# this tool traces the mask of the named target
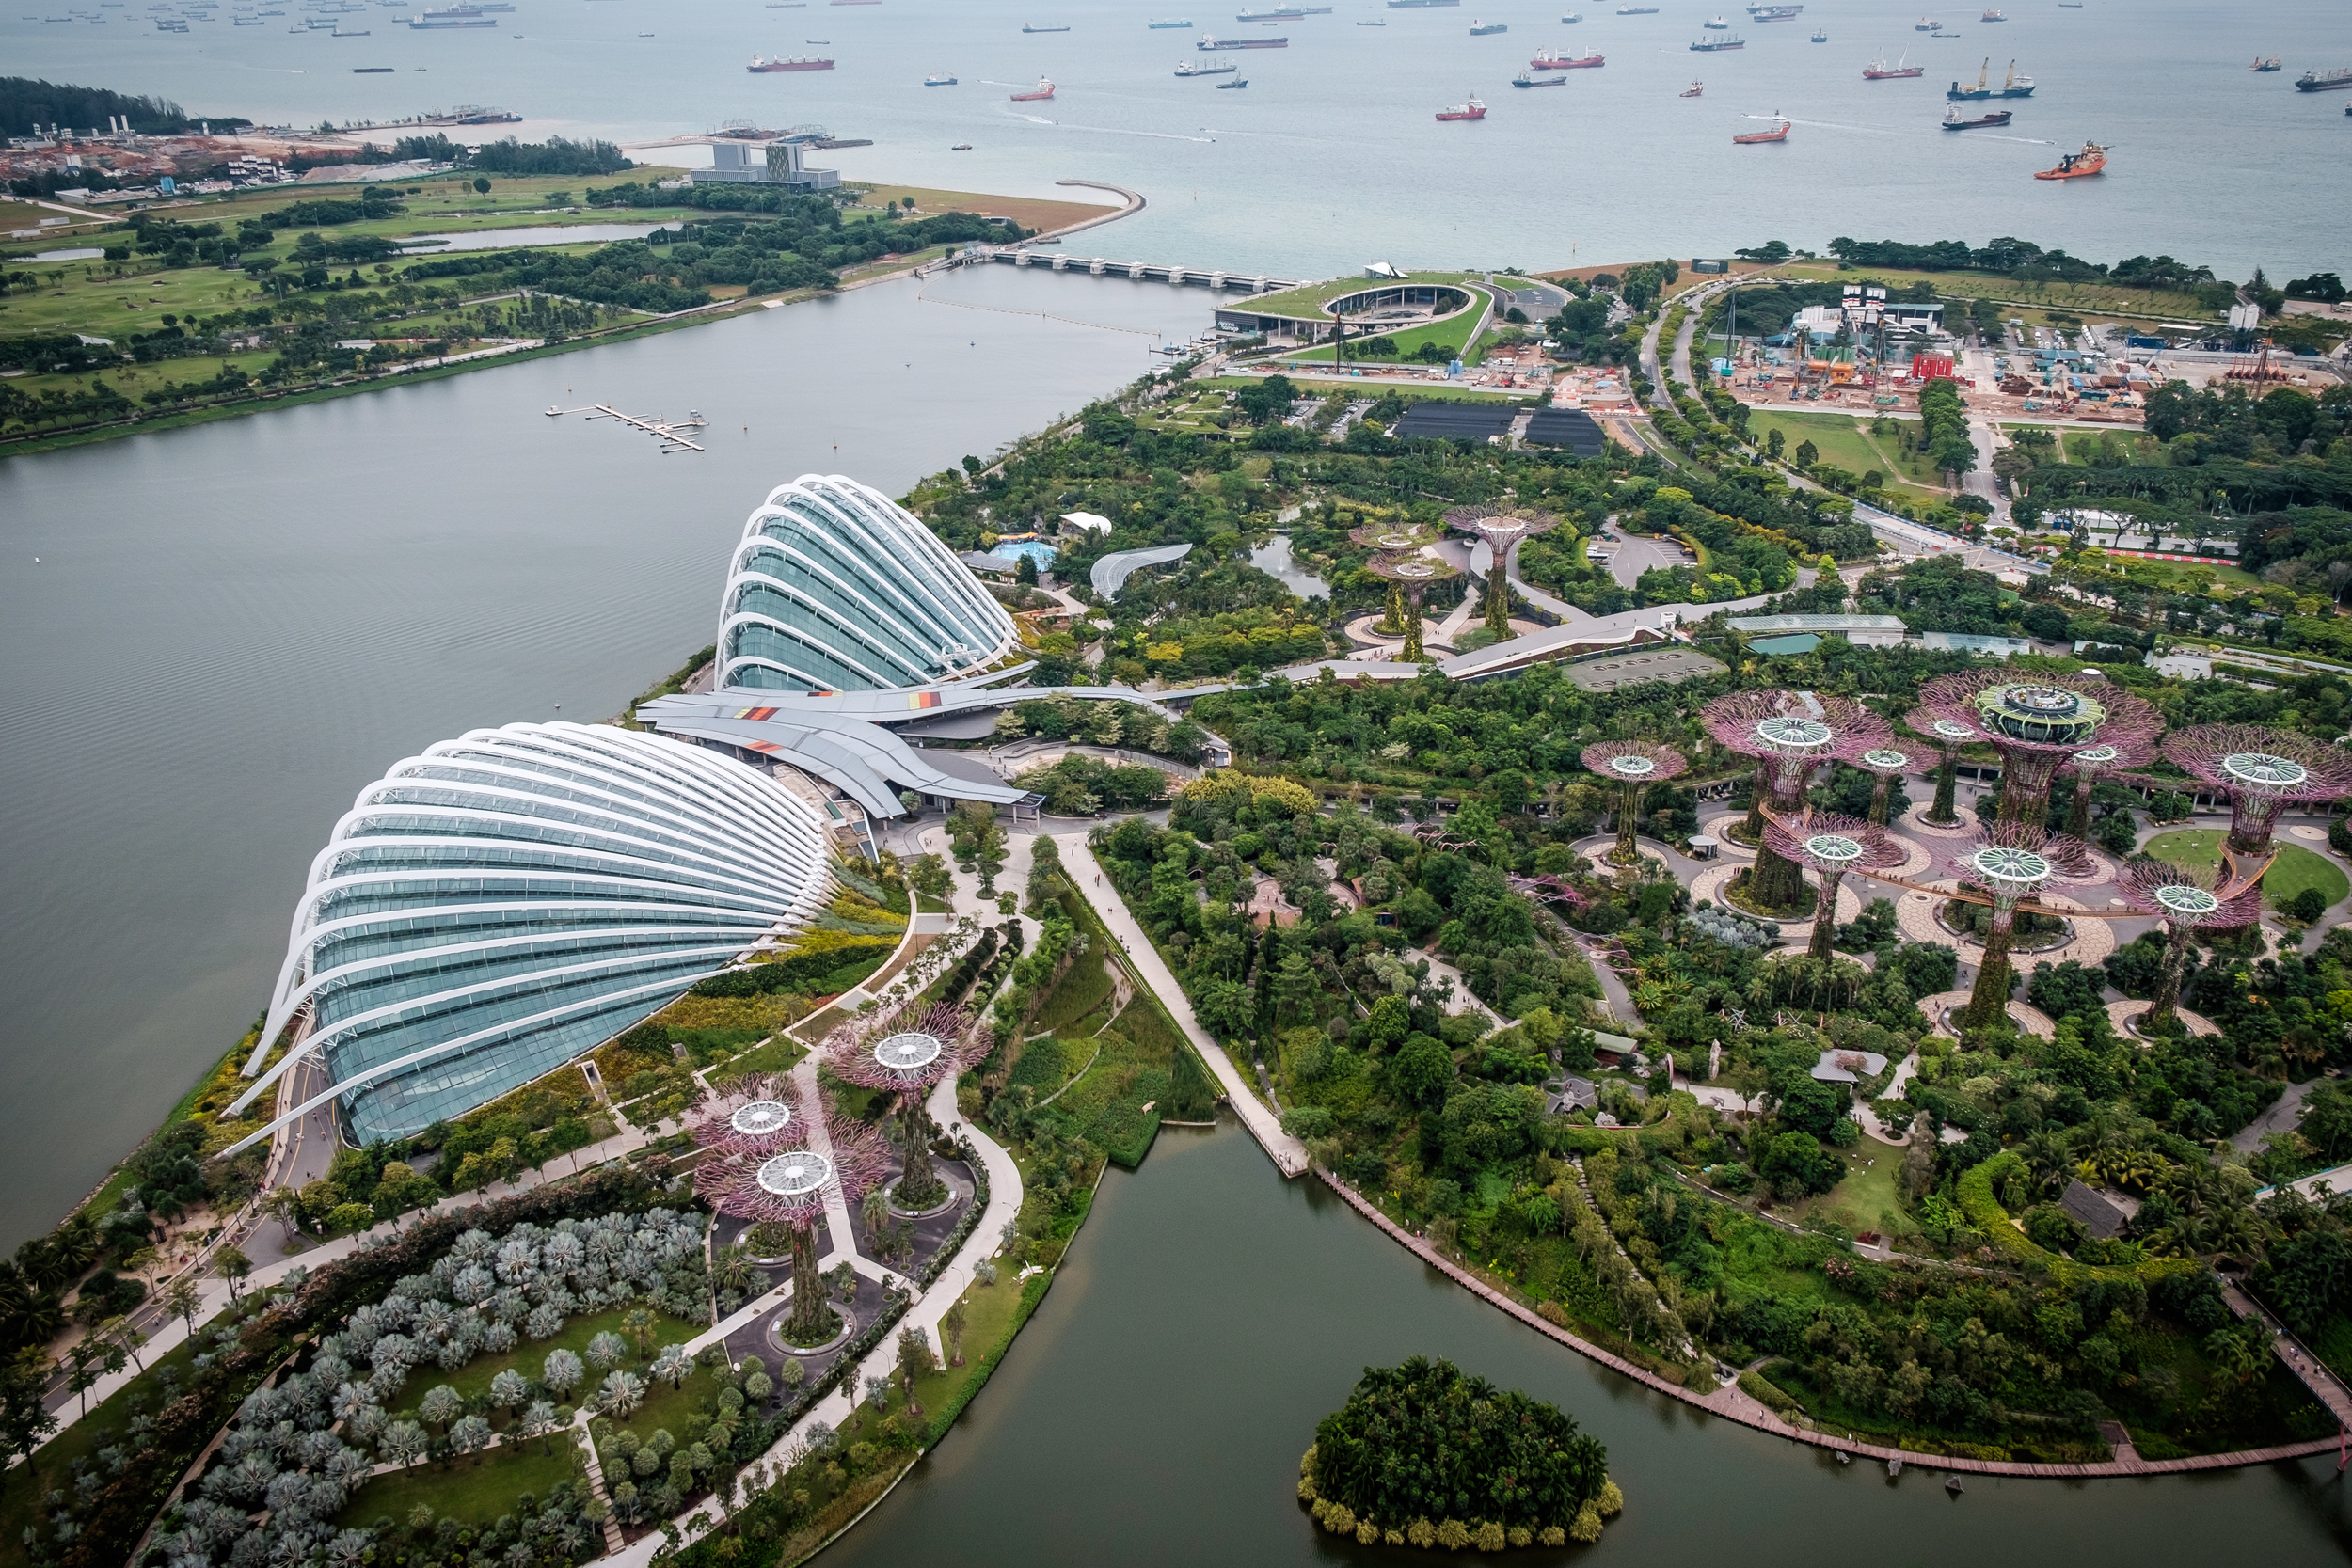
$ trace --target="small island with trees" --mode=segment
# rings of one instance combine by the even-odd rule
[[[1322,1528],[1363,1544],[1486,1550],[1597,1542],[1606,1520],[1622,1510],[1623,1495],[1606,1472],[1607,1449],[1564,1411],[1464,1371],[1447,1360],[1416,1356],[1394,1368],[1367,1368],[1343,1407],[1318,1424],[1315,1442],[1301,1458],[1297,1496]]]

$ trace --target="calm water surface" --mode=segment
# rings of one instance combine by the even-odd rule
[[[711,639],[726,552],[769,488],[808,470],[849,473],[899,494],[916,478],[1035,429],[1150,368],[1153,343],[1206,325],[1206,292],[993,269],[918,285],[895,283],[657,337],[245,419],[0,463],[0,1054],[11,1089],[0,1101],[0,1248],[54,1224],[257,1017],[282,957],[294,904],[312,859],[359,788],[430,742],[516,720],[605,718]],[[661,456],[649,437],[544,409],[604,402],[635,414],[707,415],[707,453]]]
[[[2293,90],[2302,70],[2352,64],[2352,29],[2340,0],[2090,0],[2080,8],[2020,0],[2004,24],[1979,24],[1981,2],[1934,11],[1957,38],[1919,35],[1915,0],[1810,0],[1797,22],[1756,24],[1721,0],[1665,0],[1657,15],[1617,18],[1614,5],[1490,0],[1453,9],[1391,11],[1370,0],[1267,27],[1234,21],[1239,3],[1177,9],[1196,29],[1150,32],[1140,0],[891,0],[877,6],[767,9],[759,0],[521,0],[498,29],[419,33],[380,19],[365,40],[199,23],[183,37],[133,23],[43,25],[8,8],[0,35],[11,72],[166,95],[196,109],[299,125],[402,117],[463,103],[502,104],[528,119],[459,135],[612,135],[627,141],[704,133],[737,118],[772,128],[810,122],[876,145],[817,155],[848,176],[990,192],[1049,195],[1061,178],[1105,180],[1145,192],[1151,211],[1084,242],[1117,256],[1305,277],[1352,273],[1363,264],[1529,266],[1723,253],[1776,237],[1811,248],[1835,238],[2023,237],[2097,260],[2169,252],[2245,279],[2258,264],[2283,277],[2344,265],[2352,246],[2352,205],[2343,201],[2344,95]],[[1989,57],[1995,85],[2012,57],[2041,84],[2006,131],[1940,132],[1944,86]],[[1170,74],[1207,35],[1288,37],[1287,50],[1238,53],[1246,92]],[[1509,79],[1542,45],[1607,55],[1557,88],[1515,92]],[[2090,137],[2117,149],[2104,178],[2057,183],[2029,179]],[[1745,50],[1709,55],[1687,51],[1719,8],[1741,22]],[[835,57],[834,71],[750,75],[753,54]],[[1798,121],[1787,144],[1734,148],[1731,136],[1783,110]],[[1865,62],[1908,50],[1923,79],[1866,83]],[[1436,123],[1433,113],[1476,92],[1491,108],[1481,123]],[[1010,103],[1043,73],[1058,85],[1052,103]],[[2284,56],[2281,73],[2250,74],[2255,55]],[[954,73],[958,86],[923,88],[929,72]],[[1073,29],[1024,37],[1026,20]],[[1479,17],[1509,33],[1469,38]]]
[[[1030,1568],[1037,1564],[1267,1568],[1429,1560],[1424,1555],[1343,1544],[1314,1528],[1295,1502],[1295,1461],[1365,1366],[1428,1353],[1562,1405],[1605,1443],[1629,1506],[1595,1552],[1514,1554],[1513,1560],[1816,1568],[1827,1559],[1866,1560],[1915,1568],[2121,1568],[2341,1563],[2352,1536],[2344,1488],[2326,1460],[2201,1478],[2068,1483],[1969,1478],[1963,1497],[1948,1498],[1931,1468],[1910,1469],[1900,1480],[1699,1414],[1618,1377],[1506,1319],[1407,1256],[1317,1184],[1284,1183],[1230,1119],[1215,1134],[1165,1131],[1140,1174],[1111,1173],[1055,1287],[956,1431],[827,1558],[834,1568]]]

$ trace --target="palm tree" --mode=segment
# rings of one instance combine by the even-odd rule
[[[752,1259],[751,1249],[741,1242],[718,1251],[711,1265],[711,1277],[714,1290],[722,1295],[748,1296],[755,1291],[762,1281],[762,1275]]]
[[[423,1429],[414,1421],[403,1420],[392,1423],[386,1431],[379,1446],[379,1450],[389,1462],[395,1463],[405,1469],[429,1450],[429,1441]]]

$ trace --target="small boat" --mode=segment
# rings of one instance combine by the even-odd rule
[[[1987,9],[1980,16],[1979,21],[1984,24],[2004,23],[2008,20],[2004,13],[1996,9]]]
[[[1564,24],[1581,24],[1581,18],[1580,13],[1571,12],[1563,15],[1559,20]]]
[[[1735,135],[1732,140],[1735,145],[1745,145],[1781,142],[1787,140],[1792,123],[1785,118],[1775,117],[1776,122],[1772,129],[1767,132]]]
[[[1697,98],[1703,96],[1703,82],[1695,81],[1688,87],[1677,95],[1682,98]]]
[[[1055,84],[1048,78],[1041,76],[1037,87],[1031,91],[1010,94],[1009,101],[1016,102],[1051,101],[1055,95]]]
[[[1988,111],[1974,118],[1963,118],[1958,104],[1949,105],[1942,120],[1942,128],[1949,133],[1979,128],[1994,128],[2007,126],[2013,117],[2011,110]]]
[[[1486,114],[1486,106],[1473,94],[1464,103],[1437,112],[1435,118],[1439,121],[1461,121],[1483,120]]]
[[[922,85],[928,87],[958,85],[958,78],[952,74],[945,73],[933,73],[926,76]]]
[[[1703,28],[1709,30],[1727,30],[1730,24],[1725,17],[1719,15],[1703,23]]]
[[[1249,85],[1248,79],[1238,77],[1232,81],[1216,84],[1216,90],[1230,90],[1247,88]]]
[[[1543,87],[1564,87],[1567,82],[1565,75],[1537,78],[1523,70],[1512,79],[1511,85],[1516,88],[1530,88]]]
[[[1924,17],[1915,24],[1915,31],[1931,33],[1939,30],[1941,24],[1936,21]]]
[[[1825,43],[1830,40],[1825,26],[1820,26],[1811,35],[1810,41],[1817,43]]]
[[[1835,1452],[1841,1466],[1851,1465],[1851,1455],[1844,1449],[1838,1449]]]
[[[2278,55],[2267,57],[2257,57],[2249,68],[2251,71],[2258,73],[2275,72],[2281,70],[2281,60]]]
[[[1475,19],[1470,30],[1470,36],[1476,37],[1498,35],[1509,31],[1506,24],[1486,24]]]
[[[2036,172],[2033,178],[2044,181],[2059,181],[2098,175],[2103,173],[2107,147],[2087,141],[2080,152],[2065,154],[2055,168]]]
[[[1065,33],[1073,29],[1068,25],[1049,25],[1041,26],[1025,24],[1022,32],[1025,34]]]
[[[1960,1494],[1964,1490],[1957,1473],[1947,1473],[1946,1479],[1946,1489],[1948,1493],[1956,1495]]]
[[[1539,51],[1530,62],[1529,70],[1545,71],[1600,68],[1605,65],[1605,56],[1598,53],[1583,56],[1570,56],[1548,48]]]
[[[1891,67],[1884,62],[1882,52],[1864,69],[1863,77],[1867,80],[1906,79],[1921,77],[1924,73],[1924,67],[1912,67],[1907,64],[1907,55]]]
[[[950,150],[961,151],[973,150],[973,144],[961,143],[951,145]]]

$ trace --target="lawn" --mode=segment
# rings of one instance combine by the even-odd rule
[[[1376,358],[1361,356],[1354,346],[1362,340],[1356,332],[1349,335],[1350,347],[1347,363],[1387,367],[1411,363],[1414,353],[1422,343],[1438,343],[1460,351],[1471,345],[1477,327],[1486,319],[1475,307],[1446,320],[1391,334],[1378,334],[1390,337],[1398,349],[1395,356]],[[1292,351],[1280,356],[1286,360],[1333,363],[1335,349],[1328,343],[1314,348]]]
[[[1917,1227],[1905,1213],[1896,1186],[1903,1150],[1866,1136],[1851,1149],[1840,1152],[1848,1166],[1848,1174],[1833,1191],[1785,1207],[1784,1216],[1807,1227],[1834,1223],[1854,1232],[1873,1230],[1894,1238],[1915,1232]]]
[[[731,1077],[755,1072],[781,1073],[788,1071],[808,1054],[809,1049],[782,1032],[768,1040],[742,1053],[721,1066],[714,1074],[714,1083],[719,1076]]]
[[[2289,844],[2280,847],[2278,858],[2264,879],[2264,891],[2274,907],[2284,903],[2307,888],[2318,888],[2331,907],[2352,894],[2352,880],[2332,860]],[[2148,854],[2188,870],[2213,870],[2218,867],[2220,846],[2226,835],[2222,830],[2178,830],[2157,835],[2145,846]]]
[[[341,1528],[366,1528],[386,1517],[402,1526],[418,1504],[428,1505],[436,1514],[471,1525],[486,1525],[514,1511],[515,1499],[525,1491],[543,1498],[552,1487],[580,1474],[580,1450],[576,1433],[565,1430],[543,1447],[540,1441],[501,1446],[479,1454],[377,1476],[366,1482],[333,1522]]]
[[[1034,1032],[1081,1039],[1095,1033],[1107,1019],[1114,988],[1102,957],[1103,945],[1098,942],[1075,960],[1053,992],[1045,1000],[1032,1024]]]
[[[559,1349],[570,1350],[586,1361],[587,1345],[597,1333],[609,1331],[629,1341],[621,1323],[635,1307],[625,1307],[570,1319],[562,1332],[544,1341],[522,1340],[514,1351],[501,1354],[483,1354],[452,1373],[429,1363],[413,1369],[401,1395],[402,1405],[395,1414],[413,1417],[417,1403],[430,1388],[445,1382],[464,1398],[486,1392],[494,1376],[511,1367],[527,1379],[537,1381],[549,1354]],[[701,1329],[656,1312],[655,1353],[669,1342],[684,1343]],[[630,1355],[618,1365],[648,1380],[650,1399],[669,1396],[669,1389],[646,1377],[645,1363],[635,1358],[633,1342]],[[570,1396],[575,1402],[587,1402],[603,1374],[590,1365],[580,1386]]]
[[[2041,311],[2055,309],[2074,314],[2134,316],[2148,320],[2201,321],[2213,315],[2191,295],[2126,287],[2104,281],[2026,282],[1994,274],[1912,271],[1899,268],[1861,267],[1842,274],[1835,261],[1790,261],[1775,270],[1804,280],[1861,281],[1864,277],[1894,287],[1920,281],[1931,281],[1944,299],[1987,298],[2018,303],[2026,308],[2004,310],[2004,319],[2015,317],[2035,323]]]
[[[1916,459],[1905,460],[1894,436],[1873,437],[1868,433],[1869,420],[1840,414],[1785,411],[1775,406],[1751,404],[1750,436],[1760,443],[1771,429],[1781,429],[1789,456],[1802,442],[1811,440],[1823,462],[1859,475],[1875,469],[1887,476],[1899,488],[1913,490],[1922,499],[1942,499],[1945,494],[1928,465]],[[1898,421],[1915,425],[1915,420]]]

